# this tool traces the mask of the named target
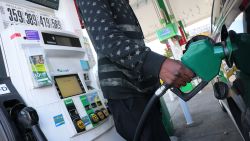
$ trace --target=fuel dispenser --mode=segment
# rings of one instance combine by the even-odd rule
[[[24,122],[16,122],[9,127],[16,128],[16,126],[29,126],[31,130],[43,133],[47,139],[52,141],[85,140],[92,140],[101,135],[113,126],[113,122],[105,105],[96,81],[95,76],[90,67],[88,61],[88,57],[86,53],[85,48],[82,44],[78,36],[73,33],[53,30],[45,30],[40,28],[25,26],[13,26],[1,33],[2,44],[1,48],[4,59],[6,71],[18,93],[20,94],[19,99],[23,99],[20,103],[25,103],[29,106],[35,108],[23,108],[23,104],[13,107],[23,109],[22,113],[31,113],[35,119],[39,119],[40,128],[35,128],[38,124],[38,120],[34,120],[37,122],[28,123],[19,118],[16,118]],[[13,113],[9,112],[10,116],[18,117],[18,113]],[[31,112],[36,110],[37,114]],[[5,103],[4,99],[0,101]]]

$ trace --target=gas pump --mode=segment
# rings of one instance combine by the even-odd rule
[[[88,59],[85,49],[77,35],[69,32],[44,29],[36,27],[24,26],[13,26],[1,33],[2,44],[1,48],[5,64],[6,72],[20,96],[10,104],[7,105],[7,111],[11,111],[8,116],[4,115],[2,119],[11,120],[11,128],[27,127],[27,130],[32,131],[35,137],[39,138],[40,136],[45,137],[49,140],[58,140],[62,141],[75,140],[92,140],[103,134],[113,126],[113,122],[105,105],[103,98],[96,82],[94,73],[89,66]],[[4,107],[0,107],[2,109],[6,108],[6,100],[1,98]],[[32,108],[24,106],[25,103]],[[10,95],[2,95],[7,97]],[[27,119],[29,117],[32,119]],[[41,128],[39,128],[38,123]]]

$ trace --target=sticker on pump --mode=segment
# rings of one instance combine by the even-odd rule
[[[0,84],[0,95],[6,94],[10,93],[10,91],[8,87],[7,88],[6,84]]]
[[[21,37],[21,33],[15,33],[10,36],[11,40],[15,38]]]
[[[25,30],[26,38],[28,40],[40,40],[39,34],[37,30]]]
[[[54,121],[56,127],[58,127],[64,124],[65,124],[65,122],[62,114],[58,115],[53,117]]]

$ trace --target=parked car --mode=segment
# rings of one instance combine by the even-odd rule
[[[215,78],[212,83],[214,84],[219,81],[222,81],[227,84],[228,88],[229,88],[228,92],[229,94],[226,99],[220,99],[219,103],[224,111],[227,112],[230,117],[244,140],[246,141],[250,141],[250,75],[238,69],[237,70],[237,65],[233,64],[232,63],[232,67],[227,64],[231,62],[223,62],[221,69],[222,74]],[[214,0],[213,5],[211,17],[211,33],[212,33],[211,37],[217,42],[223,41],[229,36],[228,31],[232,30],[238,33],[250,33],[250,5],[249,7],[250,1],[248,0]],[[250,65],[250,51],[249,53],[249,58],[246,58],[245,65]],[[215,93],[217,90],[214,86]]]

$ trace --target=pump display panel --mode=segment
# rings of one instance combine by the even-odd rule
[[[81,44],[79,38],[72,37],[59,35],[47,33],[42,32],[42,34],[44,41],[45,44],[54,45],[69,47],[76,47],[81,48]]]
[[[77,74],[73,75],[69,75],[59,76],[55,76],[55,82],[57,89],[58,92],[61,98],[65,98],[73,96],[80,94],[85,93],[84,87],[83,86]]]

